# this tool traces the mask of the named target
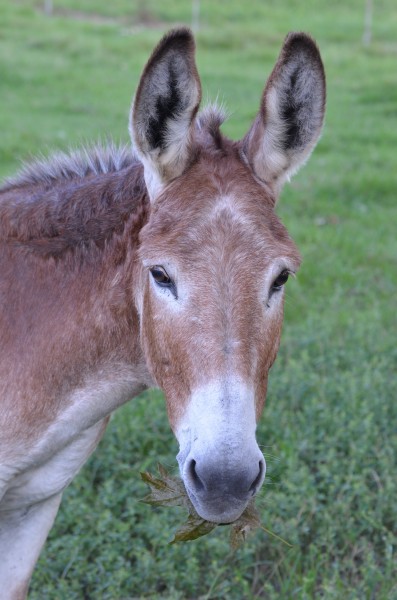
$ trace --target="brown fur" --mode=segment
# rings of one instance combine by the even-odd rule
[[[0,413],[1,424],[11,436],[32,430],[36,433],[56,416],[59,403],[69,388],[76,387],[92,369],[125,360],[134,364],[142,360],[139,342],[137,317],[132,298],[132,268],[135,258],[139,232],[147,217],[147,202],[141,166],[137,164],[118,173],[90,175],[85,179],[60,180],[51,186],[47,184],[9,188],[0,196],[1,236],[0,241],[2,275],[0,285],[1,306],[0,323],[2,335],[0,370],[2,409]]]
[[[177,315],[167,329],[162,319],[155,319],[149,290],[146,291],[145,302],[148,317],[145,321],[142,337],[151,370],[166,393],[173,427],[183,409],[180,404],[187,400],[194,387],[228,370],[238,372],[244,381],[259,378],[257,385],[257,404],[259,417],[266,392],[267,374],[278,350],[282,315],[262,329],[263,317],[257,312],[263,310],[257,299],[258,279],[270,262],[279,256],[288,256],[297,269],[299,265],[299,256],[294,245],[275,214],[273,197],[254,181],[249,170],[239,159],[239,146],[223,138],[221,151],[216,146],[203,148],[199,159],[186,176],[176,180],[156,203],[151,213],[150,221],[142,231],[140,255],[148,258],[169,253],[170,249],[182,272],[187,273],[194,288],[192,294],[194,321],[179,322]],[[221,198],[229,195],[233,197],[235,206],[244,216],[243,223],[226,208],[213,219],[207,217]],[[242,340],[237,352],[228,347],[230,339]],[[255,365],[255,355],[261,356],[260,365]],[[186,339],[190,340],[190,351],[186,352]],[[151,325],[156,322],[162,323],[158,330]]]
[[[10,419],[12,426],[6,421],[7,430],[14,433],[15,428],[42,425],[56,415],[57,403],[68,385],[76,386],[93,367],[126,359],[133,364],[143,360],[139,342],[137,316],[133,301],[134,274],[138,247],[138,234],[147,220],[148,206],[140,165],[136,164],[119,172],[89,175],[86,179],[61,179],[52,185],[16,186],[3,192],[0,206],[3,277],[1,281],[2,313],[2,382],[24,382],[23,389],[18,391],[18,402],[6,394],[3,400],[11,402]],[[142,231],[140,253],[147,257],[172,250],[175,256],[183,257],[203,280],[204,261],[212,266],[220,247],[226,247],[226,254],[250,263],[251,281],[236,281],[236,305],[227,316],[222,306],[213,306],[208,328],[214,328],[214,323],[224,323],[224,330],[219,332],[219,346],[226,341],[233,321],[237,339],[244,330],[247,344],[234,359],[243,377],[248,374],[247,356],[263,333],[257,329],[257,322],[246,309],[250,290],[256,289],[255,274],[263,270],[265,263],[280,254],[289,255],[298,264],[298,257],[288,235],[273,212],[273,197],[253,180],[250,171],[239,159],[239,146],[223,138],[220,150],[220,132],[215,137],[208,135],[199,157],[186,174],[171,184],[152,209],[150,222]],[[179,381],[172,394],[179,398],[185,398],[191,386],[186,379],[189,369],[182,362],[184,338],[193,334],[181,326],[177,355],[168,344],[167,357],[157,357],[161,347],[156,330],[149,331],[151,302],[146,289],[147,320],[144,325],[142,342],[152,349],[146,351],[150,369],[162,387],[167,391],[167,380]],[[227,211],[212,222],[206,218],[218,198],[232,193],[247,222],[245,226],[235,222]],[[200,292],[212,297],[214,286],[222,286],[222,272],[206,274]],[[207,361],[203,347],[199,361],[195,351],[189,354],[203,373],[214,372],[221,366],[214,360]],[[201,254],[207,240],[211,240],[213,257]],[[276,351],[272,350],[264,366],[273,362]],[[165,361],[168,365],[164,376],[158,372]],[[260,386],[260,397],[264,396],[265,381]],[[15,419],[15,409],[21,412],[21,421]],[[3,405],[2,418],[8,413]]]
[[[59,155],[30,167],[0,188],[0,549],[9,558],[0,568],[0,586],[6,587],[11,571],[19,573],[15,585],[24,589],[54,517],[63,491],[99,441],[112,411],[148,386],[157,385],[165,391],[170,424],[180,441],[179,465],[190,498],[211,521],[228,522],[238,517],[264,480],[265,462],[255,439],[255,427],[265,402],[268,374],[279,347],[283,315],[283,294],[276,281],[285,270],[294,273],[301,263],[298,251],[273,210],[283,179],[307,157],[319,136],[324,110],[324,76],[317,48],[309,37],[299,34],[289,36],[265,90],[258,116],[244,140],[234,143],[220,133],[223,115],[212,109],[196,116],[202,90],[194,60],[194,41],[189,31],[182,28],[165,37],[154,52],[144,72],[130,118],[136,154],[112,147],[67,156]],[[159,285],[152,272],[157,268],[170,269],[173,289]],[[26,565],[21,565],[17,532],[33,541],[28,547],[22,542]],[[314,91],[308,94],[301,83],[309,80]],[[211,413],[211,402],[216,417],[205,421],[205,412]],[[191,406],[199,427],[189,422]],[[25,519],[26,510],[33,506],[30,519]]]

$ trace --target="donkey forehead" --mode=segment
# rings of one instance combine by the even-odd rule
[[[246,259],[253,258],[271,261],[283,256],[290,262],[292,270],[297,270],[300,261],[299,254],[285,227],[281,224],[274,211],[274,200],[270,192],[255,180],[246,167],[239,161],[213,158],[211,162],[207,160],[198,162],[186,173],[170,184],[155,203],[148,222],[141,235],[141,254],[143,258],[156,260],[156,258],[199,259],[204,257],[203,248],[212,249],[214,255],[220,249],[246,255]]]

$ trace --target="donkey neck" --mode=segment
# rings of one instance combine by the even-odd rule
[[[7,422],[7,405],[10,413],[21,412],[23,425],[27,438],[38,433],[38,426],[45,428],[72,406],[81,406],[79,421],[84,419],[84,404],[89,404],[90,419],[101,418],[152,383],[140,345],[139,321],[132,293],[136,284],[134,274],[139,232],[147,219],[148,203],[139,163],[116,172],[97,174],[90,173],[87,177],[28,183],[7,187],[0,198],[0,252],[8,286],[0,281],[0,324],[4,326],[0,350],[1,364],[0,380],[5,385],[0,394],[5,398],[3,416]],[[110,400],[106,406],[100,407],[101,395]],[[13,425],[6,422],[10,435],[17,433]],[[11,325],[17,323],[19,331],[15,332]]]

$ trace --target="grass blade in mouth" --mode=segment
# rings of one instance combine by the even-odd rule
[[[290,544],[261,525],[259,513],[256,508],[254,499],[251,500],[244,511],[236,521],[226,525],[208,521],[199,516],[189,498],[182,480],[177,477],[172,477],[162,465],[158,463],[159,478],[147,472],[141,472],[141,479],[149,486],[150,492],[142,501],[153,506],[179,506],[187,509],[189,514],[187,519],[176,532],[170,544],[195,540],[208,534],[220,525],[230,527],[230,546],[233,551],[244,544],[249,534],[260,528],[268,534],[273,536],[289,546]]]

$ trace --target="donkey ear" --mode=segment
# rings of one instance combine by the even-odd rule
[[[250,130],[243,141],[243,150],[253,170],[258,177],[269,184],[278,194],[282,185],[308,158],[319,138],[323,122],[325,109],[325,74],[319,51],[313,39],[304,33],[291,33],[286,37],[281,53],[264,89],[259,112]]]
[[[131,112],[130,133],[137,152],[144,165],[145,180],[152,200],[156,197],[165,184],[182,173],[188,164],[192,151],[193,121],[198,109],[201,97],[201,86],[195,62],[195,45],[193,36],[189,29],[181,28],[170,32],[164,36],[154,51],[145,68],[140,81]]]

